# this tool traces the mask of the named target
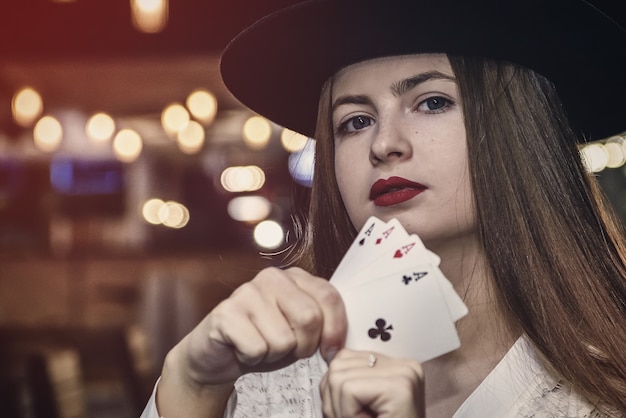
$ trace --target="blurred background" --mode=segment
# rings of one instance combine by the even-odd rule
[[[138,417],[158,376],[165,353],[220,300],[263,267],[282,263],[282,254],[293,241],[291,196],[307,190],[312,174],[312,143],[250,112],[226,91],[218,72],[219,53],[234,35],[265,13],[297,0],[4,0],[0,9],[0,405],[3,417]],[[624,217],[624,190],[625,134],[592,143],[581,151],[590,169],[596,172],[620,216]],[[618,0],[599,3],[609,13],[623,12]]]
[[[2,2],[0,13],[0,395],[2,417],[137,417],[151,391],[166,352],[219,300],[264,266],[280,263],[283,258],[266,256],[286,249],[292,240],[290,207],[293,188],[304,188],[311,174],[304,139],[255,115],[234,99],[222,85],[218,69],[220,51],[237,32],[270,10],[287,5],[291,1],[111,0],[23,0]]]

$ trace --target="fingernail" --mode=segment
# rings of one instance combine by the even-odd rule
[[[339,351],[338,347],[331,347],[329,348],[328,348],[323,356],[327,363],[330,363],[334,358],[338,352]]]

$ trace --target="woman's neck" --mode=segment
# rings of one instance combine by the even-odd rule
[[[461,347],[453,352],[425,363],[427,414],[428,418],[451,417],[467,397],[472,393],[503,357],[519,336],[520,332],[512,328],[498,302],[484,254],[475,240],[471,239],[458,245],[441,247],[433,250],[442,258],[440,268],[443,273],[453,284],[457,293],[461,296],[468,308],[469,313],[457,322],[457,329],[461,342]]]

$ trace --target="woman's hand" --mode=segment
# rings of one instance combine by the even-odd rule
[[[328,281],[314,276],[299,268],[286,269],[269,268],[262,271],[251,281],[244,284],[234,291],[232,295],[217,306],[196,328],[184,342],[189,371],[196,381],[206,384],[217,384],[233,381],[244,373],[277,369],[291,363],[300,358],[310,357],[320,346],[323,355],[330,349],[336,351],[343,346],[346,330],[345,312],[340,295]]]
[[[351,417],[390,417],[425,418],[424,389],[424,374],[420,364],[412,360],[393,358],[377,354],[371,359],[372,353],[344,349],[338,353],[329,365],[329,370],[321,381],[320,389],[323,402],[323,415],[328,418]]]
[[[167,416],[162,409],[178,403],[184,392],[195,393],[198,402],[204,402],[210,398],[220,398],[223,402],[232,389],[232,383],[241,375],[249,372],[274,370],[285,366],[299,359],[312,356],[318,348],[327,359],[343,347],[347,326],[345,311],[340,295],[327,280],[314,276],[299,268],[285,269],[269,268],[261,271],[253,280],[242,285],[233,292],[231,296],[220,303],[168,354],[157,394],[157,402],[161,413]],[[186,404],[197,402],[185,395]],[[197,405],[198,410],[204,409]]]

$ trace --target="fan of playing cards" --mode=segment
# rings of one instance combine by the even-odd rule
[[[346,308],[348,323],[347,348],[373,351],[392,356],[411,358],[423,362],[457,349],[461,344],[454,323],[468,313],[467,308],[449,281],[439,270],[439,257],[427,249],[416,234],[409,235],[395,218],[387,223],[375,217],[370,217],[357,236],[329,281],[340,291]]]

